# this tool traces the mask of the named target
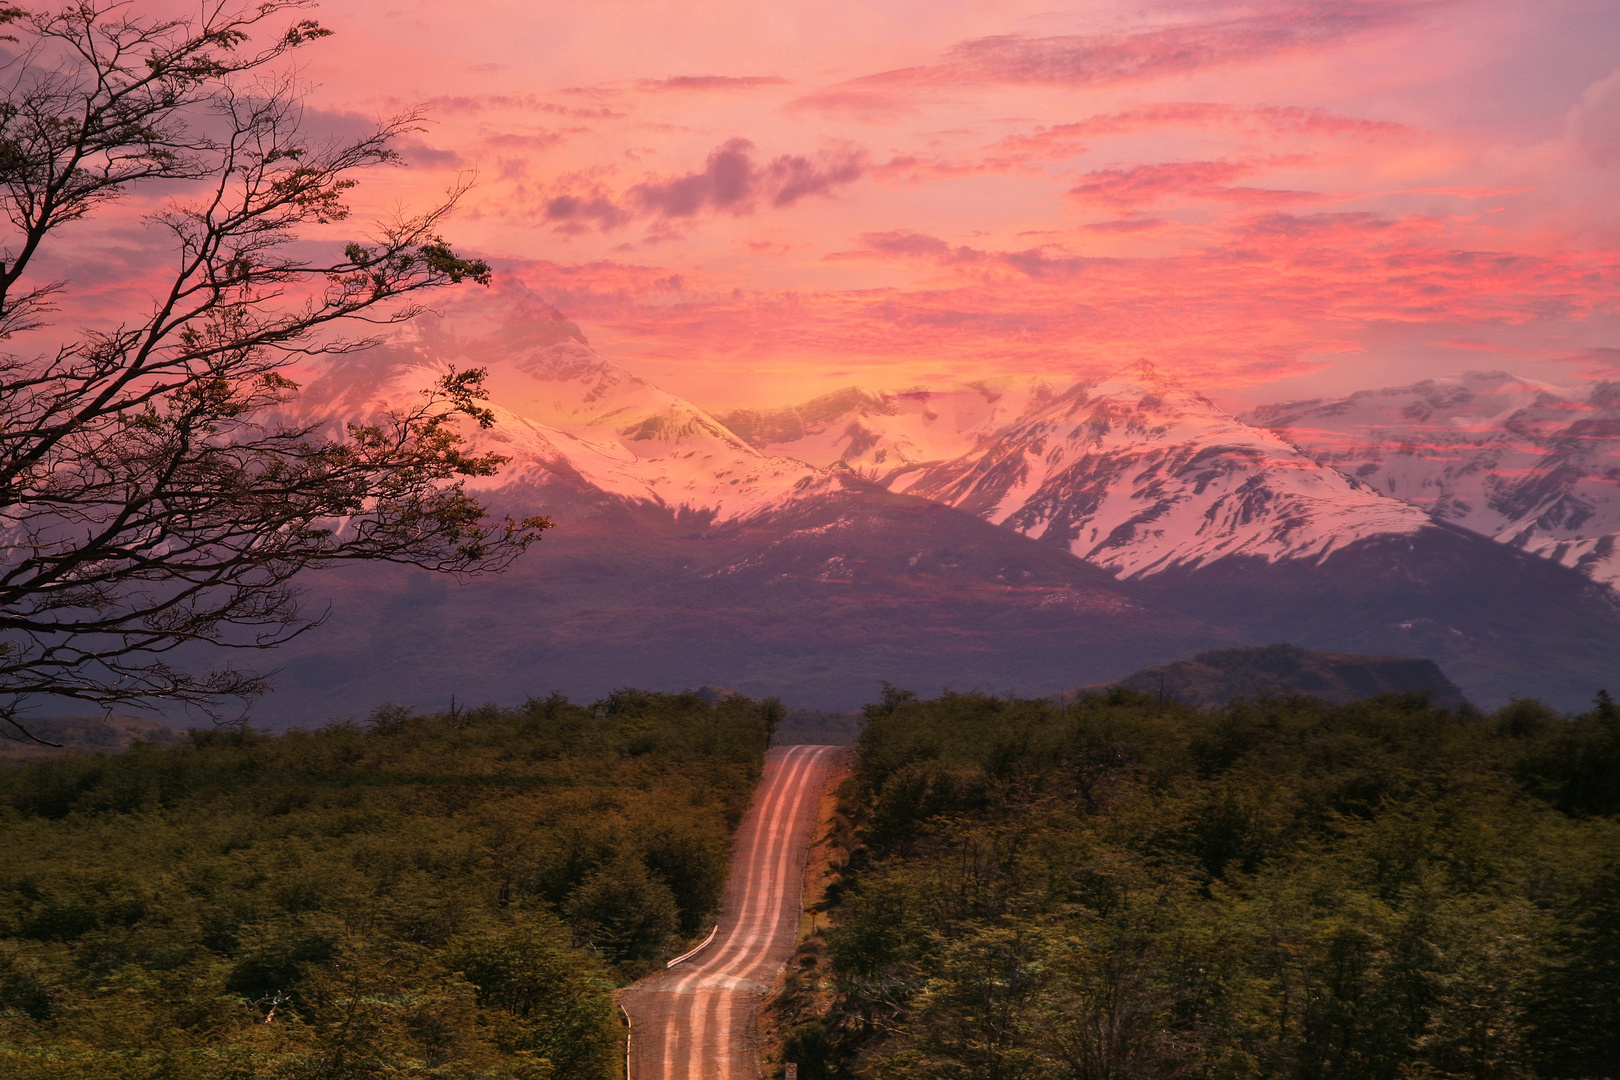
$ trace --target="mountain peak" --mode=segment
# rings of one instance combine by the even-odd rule
[[[950,461],[916,468],[890,477],[891,488],[957,506],[1036,538],[1066,546],[1078,556],[1130,576],[1237,555],[1265,558],[1322,558],[1339,547],[1372,536],[1415,532],[1431,524],[1423,512],[1379,495],[1314,462],[1276,434],[1246,424],[1148,362],[1141,362],[1098,382],[1076,386],[1041,403],[970,452]]]
[[[720,420],[763,453],[793,457],[820,468],[835,468],[880,481],[903,469],[922,463],[947,460],[968,451],[1055,393],[1045,380],[1037,378],[998,378],[942,388],[918,386],[887,392],[849,386],[786,408],[766,411],[739,410],[723,415]]]

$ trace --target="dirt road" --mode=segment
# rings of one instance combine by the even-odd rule
[[[630,1080],[752,1080],[760,1075],[754,1013],[780,968],[794,950],[800,913],[801,875],[827,770],[840,748],[825,746],[795,746],[769,750],[762,781],[738,833],[714,939],[695,956],[626,990],[620,999],[631,1019]]]

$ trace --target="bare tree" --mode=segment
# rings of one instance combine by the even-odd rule
[[[284,642],[319,621],[301,613],[292,579],[305,569],[345,560],[389,560],[452,573],[500,569],[551,524],[545,518],[491,520],[461,478],[492,475],[504,458],[466,451],[459,428],[493,421],[480,396],[483,371],[447,371],[434,390],[404,410],[339,425],[292,422],[290,367],[303,359],[366,347],[370,338],[340,336],[338,325],[386,326],[419,314],[413,293],[466,281],[488,284],[488,265],[456,256],[438,230],[460,191],[426,213],[379,226],[367,242],[320,244],[323,228],[345,220],[356,171],[397,161],[394,145],[420,121],[402,116],[357,139],[319,141],[302,130],[301,97],[278,61],[328,32],[302,14],[300,0],[206,1],[195,18],[161,20],[115,0],[84,0],[52,15],[0,8],[11,54],[0,68],[0,340],[39,339],[65,282],[42,279],[37,269],[64,227],[137,187],[173,190],[147,226],[167,239],[174,257],[147,309],[109,329],[81,332],[38,353],[0,351],[0,722],[19,734],[18,706],[42,694],[105,705],[166,700],[209,706],[262,692],[265,678],[229,664],[195,672],[175,652],[195,643],[259,649]]]

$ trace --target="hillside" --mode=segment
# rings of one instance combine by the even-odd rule
[[[1369,539],[1339,549],[1320,562],[1230,558],[1202,567],[1181,567],[1133,582],[1143,597],[1214,622],[1257,643],[1284,641],[1315,650],[1428,658],[1438,664],[1474,703],[1490,710],[1517,696],[1535,696],[1563,712],[1586,708],[1597,691],[1615,686],[1620,668],[1620,596],[1575,571],[1453,526],[1436,526],[1413,535]]]
[[[1387,693],[1424,692],[1436,708],[1458,708],[1466,702],[1462,693],[1431,660],[1403,657],[1324,652],[1280,644],[1261,648],[1219,650],[1139,671],[1113,683],[1137,692],[1202,708],[1219,708],[1238,698],[1253,700],[1263,697],[1301,695],[1339,705]],[[1077,693],[1106,691],[1107,684],[1081,688]]]
[[[185,739],[185,734],[148,717],[113,714],[91,714],[75,716],[51,717],[23,717],[22,722],[29,732],[44,742],[60,744],[56,747],[14,737],[0,737],[0,766],[80,754],[107,754],[121,752],[138,740],[160,745],[171,745]]]
[[[277,690],[254,708],[259,723],[283,724],[301,716],[359,715],[383,699],[433,709],[474,692],[505,702],[558,689],[572,697],[598,696],[626,683],[675,690],[713,684],[811,709],[848,711],[878,692],[884,680],[927,688],[983,689],[999,693],[1049,693],[1203,650],[1250,642],[1139,596],[1133,587],[1064,553],[945,506],[893,494],[852,479],[836,494],[797,501],[777,515],[727,523],[558,486],[518,493],[555,514],[560,525],[505,575],[460,584],[395,567],[347,568],[310,579],[310,603],[333,606],[330,624],[280,651]]]

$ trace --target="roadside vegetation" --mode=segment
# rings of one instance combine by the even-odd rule
[[[845,866],[827,901],[836,927],[802,945],[777,1013],[792,1020],[784,1053],[804,1078],[1283,1078],[1326,1080],[1616,1077],[1620,1054],[1620,712],[1605,694],[1592,711],[1571,720],[1524,700],[1489,716],[1430,708],[1422,695],[1388,696],[1336,708],[1306,699],[1269,699],[1206,712],[1119,689],[1066,705],[953,694],[927,702],[896,690],[871,707],[842,805],[847,822]]]
[[[141,744],[118,756],[73,758],[0,770],[0,1075],[18,1080],[239,1078],[305,1080],[412,1076],[590,1080],[622,1075],[623,1040],[611,990],[651,969],[705,928],[723,889],[730,838],[754,791],[779,704],[623,691],[587,707],[555,697],[510,710],[491,707],[423,717],[384,707],[364,722],[269,737],[246,730],[197,731],[181,746]]]

